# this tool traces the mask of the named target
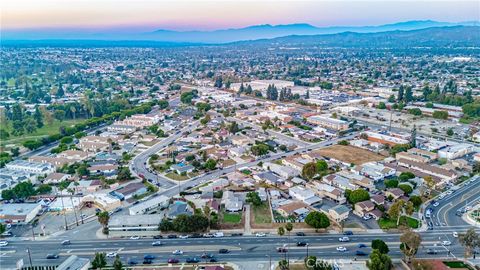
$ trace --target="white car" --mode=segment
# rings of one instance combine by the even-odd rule
[[[260,232],[258,233],[256,233],[256,237],[266,237],[266,233]]]
[[[439,206],[439,202],[436,202],[432,205],[435,207]]]
[[[449,241],[443,241],[442,244],[444,246],[450,246],[451,244],[451,242]]]
[[[172,254],[177,255],[182,255],[184,252],[181,250],[176,250],[172,252]]]
[[[188,235],[180,235],[179,238],[182,239],[187,239],[188,237]]]
[[[4,241],[0,241],[0,247],[3,247],[8,245],[8,241],[2,240]]]
[[[458,232],[454,232],[452,233],[453,237],[458,238]]]
[[[133,240],[137,240],[141,238],[138,236],[131,236],[130,239]]]
[[[370,220],[372,217],[369,215],[364,215],[363,218],[365,220]]]
[[[117,256],[117,253],[115,252],[110,252],[106,254],[106,257],[112,258]]]
[[[345,236],[344,237],[340,237],[339,240],[339,242],[349,242],[350,241],[349,237]]]
[[[336,250],[340,252],[346,252],[347,250],[347,248],[345,247],[339,246],[341,247],[337,247]]]

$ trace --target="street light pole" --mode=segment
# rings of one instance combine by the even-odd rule
[[[34,227],[32,223],[31,228],[33,241],[35,241]]]
[[[30,268],[33,268],[32,260],[30,250],[30,248],[27,248],[26,252],[28,253],[29,258]]]

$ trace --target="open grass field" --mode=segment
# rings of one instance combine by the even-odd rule
[[[352,163],[356,165],[361,164],[372,161],[379,161],[384,159],[385,157],[381,155],[372,152],[364,149],[352,146],[346,145],[348,146],[340,145],[335,145],[322,149],[314,151],[326,157],[335,159],[347,163]]]
[[[253,212],[253,220],[255,224],[260,224],[271,223],[272,221],[270,209],[269,205],[266,203],[265,203],[258,207],[252,206],[251,209]]]
[[[0,144],[4,145],[13,144],[19,144],[27,140],[37,139],[40,138],[57,133],[59,133],[60,127],[68,127],[81,122],[85,119],[80,119],[60,121],[57,120],[53,121],[52,125],[45,124],[43,127],[38,129],[34,132],[29,134],[25,134],[21,136],[14,136],[11,134],[12,130],[11,124],[6,126],[5,130],[10,133],[10,137],[6,140],[1,140]]]
[[[379,227],[382,229],[393,229],[397,228],[397,220],[391,219],[381,218],[383,219],[378,220]],[[419,227],[420,226],[420,222],[416,219],[410,217],[402,216],[400,219],[400,225],[407,224],[411,228],[415,229]]]
[[[184,181],[190,178],[188,175],[180,175],[174,172],[172,172],[165,175],[165,176],[173,180],[178,181]]]

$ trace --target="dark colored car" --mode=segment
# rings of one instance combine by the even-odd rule
[[[138,261],[134,259],[129,259],[127,263],[130,265],[134,265],[138,264]]]
[[[48,254],[46,257],[46,259],[58,259],[59,257],[59,255],[55,254]]]
[[[145,259],[144,258],[143,264],[152,264],[153,262],[153,260]]]
[[[368,253],[360,250],[357,250],[355,254],[358,256],[364,256],[368,255]]]
[[[232,233],[231,236],[234,237],[243,236],[243,233]]]
[[[278,247],[277,250],[277,252],[281,253],[285,253],[288,252],[288,249],[284,247]]]
[[[152,237],[155,239],[161,239],[164,237],[161,235],[156,235]]]
[[[363,248],[367,247],[365,244],[361,243],[359,245],[358,243],[358,248]]]
[[[217,259],[212,257],[212,258],[209,259],[209,262],[217,262]]]
[[[154,260],[155,258],[155,256],[150,254],[146,254],[148,255],[144,255],[144,260]]]
[[[171,239],[177,238],[177,235],[171,234],[173,235],[168,235],[168,238]]]
[[[175,258],[170,258],[169,260],[168,258],[168,263],[179,263],[179,260]]]
[[[431,249],[431,248],[427,250],[427,254],[433,255],[437,254],[437,251],[435,249]]]
[[[304,241],[299,241],[301,242],[297,242],[297,246],[305,246],[308,244]]]
[[[220,248],[219,253],[224,254],[229,253],[229,250],[227,249],[221,249]]]
[[[347,235],[353,235],[353,232],[351,231],[346,231],[342,234]]]
[[[298,232],[297,231],[296,236],[305,236],[305,233],[303,232]]]
[[[190,238],[202,238],[203,236],[204,235],[197,233],[195,233],[191,235]]]
[[[192,258],[187,258],[186,261],[188,263],[199,263],[200,261],[198,258],[194,257]]]

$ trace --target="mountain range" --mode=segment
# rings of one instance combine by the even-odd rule
[[[219,44],[250,40],[271,39],[295,35],[300,36],[306,36],[334,34],[347,32],[364,33],[374,33],[394,31],[406,31],[423,29],[435,27],[458,26],[479,26],[480,22],[477,21],[453,23],[449,22],[441,22],[429,20],[419,20],[374,26],[344,26],[318,27],[308,24],[301,24],[271,25],[269,24],[257,25],[241,28],[216,30],[212,31],[178,31],[161,29],[148,32],[123,32],[120,28],[114,31],[96,32],[91,31],[59,30],[52,31],[32,30],[17,31],[9,30],[2,31],[2,40],[41,40],[45,39],[66,40],[92,40],[155,41],[172,43],[188,43]]]

